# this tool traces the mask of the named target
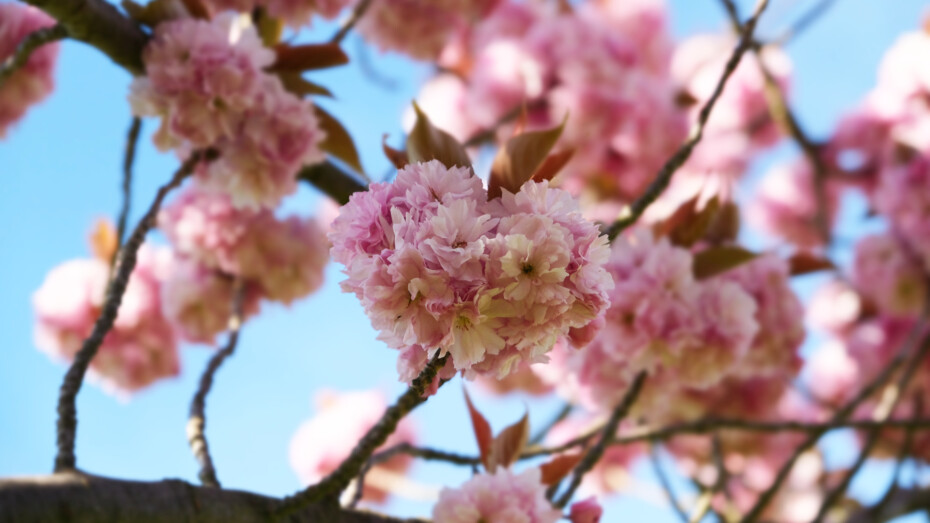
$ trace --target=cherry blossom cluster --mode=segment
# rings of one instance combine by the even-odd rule
[[[176,149],[182,155],[196,149],[210,148],[220,153],[217,159],[201,166],[199,176],[201,183],[228,193],[237,207],[275,208],[282,198],[296,190],[296,173],[301,166],[318,162],[324,158],[318,144],[323,138],[312,104],[286,91],[277,77],[264,71],[275,61],[275,52],[264,47],[255,29],[247,19],[227,13],[210,20],[181,19],[163,22],[157,25],[152,39],[143,53],[147,76],[133,80],[130,99],[134,114],[161,117],[162,123],[155,137],[155,144],[163,150]]]
[[[170,254],[167,249],[143,246],[139,253],[137,266],[130,279],[113,328],[105,338],[90,366],[90,373],[107,390],[122,395],[146,387],[156,380],[177,375],[179,371],[178,340],[175,331],[162,312],[164,300],[161,283],[170,271]],[[71,360],[91,332],[103,305],[110,268],[107,260],[94,258],[67,261],[51,271],[33,297],[33,305],[36,313],[35,342],[38,348],[56,359]]]
[[[0,139],[4,138],[9,128],[25,114],[29,107],[46,98],[53,91],[54,83],[52,75],[58,52],[58,44],[45,44],[34,51],[24,65],[11,74],[0,87]],[[54,25],[55,21],[36,8],[15,3],[2,3],[0,7],[0,63],[6,62],[14,53],[25,37],[37,30]]]
[[[505,468],[500,468],[494,473],[478,474],[457,489],[444,488],[433,510],[433,519],[438,523],[472,523],[478,521],[524,521],[528,523],[556,523],[562,516],[561,512],[552,506],[545,494],[545,487],[541,481],[541,473],[539,468],[532,468],[517,474]]]
[[[318,15],[326,19],[334,19],[347,7],[355,3],[355,0],[202,0],[202,4],[214,15],[227,11],[236,11],[242,13],[251,13],[257,8],[264,8],[269,16],[282,20],[295,29],[309,25],[314,15]]]
[[[734,37],[705,35],[674,45],[668,31],[664,4],[655,0],[622,1],[587,2],[568,8],[552,3],[501,1],[473,28],[462,32],[445,47],[438,61],[449,73],[439,74],[424,87],[419,98],[421,106],[431,114],[437,125],[463,140],[487,129],[499,129],[498,138],[507,137],[510,125],[500,125],[522,107],[526,109],[526,125],[531,128],[555,126],[570,114],[558,146],[575,152],[562,177],[565,189],[592,199],[627,202],[636,197],[685,138],[688,124],[696,120],[698,111],[710,97],[736,41]],[[755,153],[773,144],[779,135],[769,113],[764,91],[764,78],[754,57],[746,57],[729,81],[706,128],[704,139],[650,216],[662,216],[672,206],[709,184],[715,192],[726,194],[732,181],[741,176]],[[784,53],[768,48],[762,57],[779,86],[787,87],[791,68]]]
[[[323,230],[314,219],[292,216],[283,220],[266,210],[237,209],[226,194],[208,191],[193,184],[159,214],[159,226],[174,246],[175,268],[165,282],[165,312],[187,341],[210,343],[224,330],[231,312],[236,282],[243,287],[243,315],[257,313],[259,298],[288,304],[311,293],[322,284],[328,246]]]
[[[437,161],[403,167],[393,183],[374,183],[367,192],[354,194],[334,223],[331,235],[333,259],[345,265],[344,291],[356,293],[381,339],[393,348],[405,350],[401,362],[422,366],[428,353],[449,353],[454,370],[502,378],[516,370],[521,362],[543,361],[558,337],[595,319],[607,305],[607,290],[612,287],[611,277],[602,267],[608,255],[606,240],[594,225],[582,217],[573,198],[565,191],[549,187],[547,182],[526,182],[515,195],[505,190],[502,197],[489,201],[481,181],[466,167],[447,168]],[[402,370],[402,377],[416,373]]]
[[[387,406],[382,393],[372,390],[341,393],[326,390],[318,392],[315,399],[316,415],[302,424],[291,439],[289,457],[290,465],[304,485],[315,484],[337,468],[350,454],[357,442],[379,421]],[[363,500],[379,503],[385,502],[398,477],[402,477],[412,463],[412,457],[400,454],[372,468],[366,475]],[[410,418],[404,418],[382,447],[388,448],[401,443],[416,444],[416,426]]]

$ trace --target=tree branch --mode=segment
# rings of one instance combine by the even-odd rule
[[[44,476],[0,479],[0,522],[22,522],[51,523],[65,521],[72,523],[172,523],[183,522],[214,523],[247,523],[272,520],[272,514],[280,504],[280,500],[248,492],[195,486],[180,480],[167,480],[152,482],[119,480],[70,472]],[[343,509],[335,503],[320,502],[307,506],[284,521],[314,523],[399,523],[403,521],[413,522],[419,520],[403,520],[368,512]]]
[[[20,43],[12,56],[7,59],[0,69],[0,87],[17,70],[25,65],[28,61],[33,51],[46,44],[66,38],[68,34],[65,28],[60,23],[56,25],[39,29],[26,36]]]
[[[204,486],[220,487],[205,435],[205,405],[206,397],[211,388],[215,374],[224,361],[235,351],[239,337],[242,320],[242,303],[244,295],[244,288],[241,280],[236,280],[232,308],[232,313],[229,319],[229,337],[226,345],[223,349],[216,352],[211,358],[201,377],[198,388],[191,403],[187,427],[188,443],[195,458],[200,465],[199,478]]]
[[[655,178],[642,195],[631,204],[625,215],[612,223],[607,230],[608,238],[612,241],[624,230],[636,222],[645,211],[661,194],[668,186],[674,174],[689,158],[693,150],[702,139],[704,130],[712,110],[730,77],[737,67],[746,51],[753,46],[753,35],[759,18],[768,5],[768,0],[759,0],[753,15],[743,26],[739,42],[728,60],[714,91],[699,113],[697,121],[685,142],[666,162],[660,169]]]
[[[341,43],[342,41],[363,16],[371,4],[372,0],[361,0],[356,6],[348,18],[343,23],[335,34],[330,38],[330,43]]]
[[[75,400],[82,385],[84,376],[90,363],[115,321],[124,294],[137,260],[137,254],[148,232],[155,224],[156,216],[164,199],[169,192],[180,185],[192,172],[197,163],[212,154],[197,151],[186,160],[175,173],[169,182],[160,188],[152,204],[118,254],[114,276],[109,283],[102,311],[95,323],[91,334],[83,343],[66,374],[59,392],[57,430],[57,451],[54,471],[59,472],[74,469],[76,460],[74,453],[77,419]]]
[[[121,186],[122,196],[122,205],[118,215],[117,226],[117,247],[120,247],[124,241],[129,212],[131,207],[131,194],[133,174],[133,165],[139,136],[141,131],[142,123],[141,118],[134,116],[127,134],[123,166],[123,174]]]
[[[370,429],[356,445],[349,457],[344,460],[335,471],[331,473],[317,484],[313,485],[298,493],[284,498],[282,505],[277,512],[277,516],[287,516],[295,513],[306,507],[328,499],[335,499],[351,482],[360,472],[375,450],[381,446],[394,431],[402,418],[426,400],[423,394],[435,378],[448,359],[448,354],[440,357],[438,352],[402,396],[390,407],[385,412],[375,426]]]
[[[82,41],[100,50],[119,65],[134,75],[141,75],[145,71],[141,57],[143,49],[149,37],[135,22],[124,16],[111,4],[102,0],[23,0],[27,3],[41,9],[57,20],[65,29],[69,37]]]
[[[615,434],[620,423],[627,414],[639,395],[647,375],[645,371],[641,371],[636,377],[619,404],[613,411],[602,431],[600,439],[584,456],[574,469],[572,477],[568,487],[553,505],[559,508],[564,508],[571,499],[575,491],[580,485],[583,476],[595,466],[606,450]]]
[[[650,463],[670,506],[682,522],[689,523],[689,517],[680,503],[673,489],[669,479],[662,464],[655,444],[650,444],[649,449],[649,453]]]

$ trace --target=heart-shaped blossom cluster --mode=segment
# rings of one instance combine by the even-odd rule
[[[274,53],[263,46],[255,29],[231,14],[224,14],[211,21],[181,19],[160,23],[143,54],[147,75],[133,81],[130,99],[134,114],[162,117],[162,125],[155,137],[156,145],[163,149],[178,149],[183,154],[193,149],[214,148],[220,157],[201,168],[199,175],[202,183],[228,192],[237,207],[274,208],[284,196],[296,191],[295,173],[303,165],[321,161],[323,157],[319,144],[323,138],[312,104],[286,91],[278,78],[264,71],[275,59]]]
[[[356,293],[381,338],[393,348],[405,349],[405,361],[421,363],[425,360],[410,356],[409,351],[450,353],[455,370],[505,377],[521,363],[543,361],[558,337],[572,329],[587,326],[607,305],[607,292],[614,284],[603,266],[609,254],[607,242],[594,225],[583,218],[574,199],[563,190],[549,187],[548,182],[526,182],[515,195],[505,190],[502,197],[489,201],[481,181],[467,168],[447,168],[437,161],[409,165],[399,172],[395,182],[373,184],[369,191],[354,194],[334,223],[331,235],[333,258],[345,265],[344,291]]]

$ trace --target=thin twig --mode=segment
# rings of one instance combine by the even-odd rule
[[[342,24],[337,32],[331,37],[330,42],[337,44],[341,42],[364,15],[372,2],[372,0],[361,0],[355,7],[350,15]]]
[[[337,497],[357,476],[376,449],[380,447],[395,430],[400,420],[427,399],[423,394],[448,359],[448,354],[441,357],[437,353],[413,382],[406,392],[399,397],[395,404],[388,408],[379,420],[356,445],[351,454],[331,473],[318,483],[282,500],[276,515],[282,517],[290,515],[307,506],[325,499]]]
[[[566,419],[573,409],[573,405],[566,402],[551,420],[538,430],[536,434],[531,437],[528,442],[529,445],[536,445],[542,442],[550,431],[559,423],[565,419]]]
[[[57,410],[58,414],[57,427],[57,451],[54,468],[56,473],[75,469],[76,459],[74,452],[77,422],[76,397],[82,385],[84,376],[92,360],[107,334],[113,326],[124,294],[137,260],[137,253],[143,242],[147,233],[155,224],[156,216],[164,199],[169,192],[180,185],[193,171],[196,165],[203,159],[209,159],[214,155],[210,152],[197,151],[190,156],[174,174],[170,181],[159,189],[153,202],[118,254],[114,276],[109,285],[103,307],[90,335],[82,344],[65,376],[60,390]]]
[[[657,444],[650,444],[649,449],[649,456],[651,465],[662,489],[666,496],[667,500],[674,511],[683,522],[689,522],[689,516],[681,505],[673,489],[669,478],[666,473],[657,450]]]
[[[133,174],[132,170],[138,141],[142,125],[142,120],[138,117],[133,117],[127,136],[123,166],[123,174],[121,186],[122,196],[122,205],[118,215],[117,226],[117,247],[119,248],[125,239],[125,235],[131,204],[131,194]]]
[[[916,431],[910,428],[905,430],[905,438],[897,456],[895,468],[892,474],[892,482],[888,489],[879,502],[869,509],[878,516],[883,515],[886,507],[891,501],[898,490],[905,461],[912,451],[913,441]],[[922,416],[923,408],[923,403],[920,394],[916,393],[914,396],[915,412],[914,418],[917,419]]]
[[[920,337],[925,327],[925,321],[920,321],[912,330],[909,335],[904,347],[887,366],[848,403],[834,414],[833,421],[843,420],[850,416],[858,406],[883,386],[906,360],[920,357],[930,346],[930,336],[926,337],[921,345],[917,347],[911,347]],[[741,519],[739,523],[752,523],[757,520],[789,475],[794,464],[801,455],[813,446],[828,429],[824,428],[810,433],[778,471],[771,486],[760,494],[756,502],[747,514]],[[918,365],[911,365],[905,372],[905,376],[910,376]],[[915,359],[912,363],[919,361]]]
[[[231,313],[228,327],[229,335],[226,345],[212,356],[200,379],[198,388],[191,402],[186,430],[189,445],[194,456],[200,466],[198,476],[204,486],[220,487],[205,435],[205,406],[206,398],[211,389],[216,372],[226,359],[234,353],[237,345],[243,320],[242,313],[242,302],[244,298],[244,288],[241,280],[236,279]]]
[[[816,209],[814,224],[825,245],[829,245],[831,240],[826,184],[829,173],[827,165],[821,153],[820,147],[811,140],[788,105],[785,95],[774,76],[765,63],[762,55],[763,47],[755,43],[752,48],[759,69],[764,79],[764,94],[772,117],[779,126],[795,141],[810,164],[813,174]],[[743,27],[734,0],[721,0],[735,29],[741,32]]]
[[[564,508],[571,499],[586,473],[592,469],[605,452],[617,430],[620,423],[627,414],[639,395],[647,375],[645,371],[641,371],[636,377],[619,404],[612,412],[601,433],[600,439],[584,456],[574,469],[571,480],[568,487],[553,505],[559,508]]]
[[[798,18],[796,22],[781,35],[769,43],[779,46],[783,46],[799,37],[805,31],[809,28],[829,10],[836,2],[836,0],[821,0]]]
[[[712,453],[717,475],[713,484],[702,492],[691,512],[690,516],[687,519],[688,523],[699,523],[709,512],[714,511],[712,502],[714,497],[720,492],[724,490],[727,480],[727,471],[723,459],[724,454],[719,436],[715,434],[712,440]],[[718,520],[722,522],[725,521],[718,513]]]
[[[743,27],[739,42],[727,62],[724,70],[712,94],[700,111],[696,122],[685,141],[660,169],[655,178],[642,195],[631,204],[625,215],[612,223],[606,231],[611,241],[627,228],[636,222],[646,210],[661,194],[668,186],[674,174],[689,158],[693,150],[702,139],[704,130],[713,108],[720,96],[728,80],[739,64],[745,52],[753,46],[753,35],[759,18],[768,5],[768,0],[759,0],[753,15]]]
[[[52,26],[39,29],[26,36],[20,43],[13,54],[0,67],[0,87],[17,70],[26,65],[33,52],[40,47],[46,44],[67,38],[68,34],[64,26],[60,24],[57,24]]]

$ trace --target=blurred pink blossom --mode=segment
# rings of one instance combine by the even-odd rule
[[[0,89],[0,139],[5,137],[8,129],[25,115],[29,107],[41,101],[49,95],[54,88],[53,71],[59,48],[58,43],[50,43],[41,46],[32,52],[25,64],[5,79]],[[2,3],[0,7],[0,64],[11,58],[23,39],[35,31],[55,24],[55,21],[37,8],[13,3]]]

